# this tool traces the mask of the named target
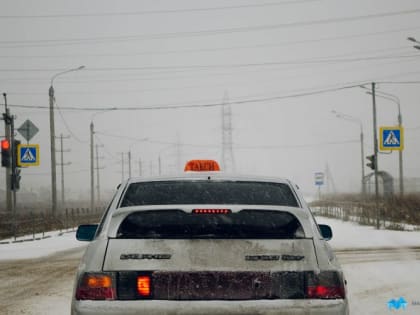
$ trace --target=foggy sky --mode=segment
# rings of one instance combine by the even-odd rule
[[[142,175],[157,175],[160,156],[162,175],[182,171],[185,160],[196,158],[222,159],[222,104],[226,98],[231,105],[232,142],[234,169],[238,172],[291,178],[307,194],[315,193],[314,174],[329,168],[337,190],[343,192],[360,192],[361,161],[359,124],[334,117],[332,109],[361,120],[365,137],[365,155],[373,154],[372,99],[357,85],[378,82],[378,90],[399,96],[405,131],[404,171],[407,178],[420,177],[419,154],[420,123],[419,118],[420,54],[407,39],[409,35],[420,39],[420,5],[419,1],[365,0],[314,0],[144,1],[61,1],[1,1],[0,26],[0,92],[5,92],[17,127],[29,118],[41,131],[30,141],[41,145],[41,166],[23,169],[21,187],[26,190],[50,187],[50,163],[48,93],[51,78],[57,73],[84,65],[85,69],[58,76],[54,81],[56,101],[55,119],[56,135],[71,136],[64,141],[65,161],[72,164],[65,167],[66,191],[75,194],[89,191],[89,123],[94,122],[98,147],[101,187],[107,190],[114,188],[122,179],[122,154],[126,178],[128,176],[127,151],[132,153],[132,174],[138,176],[140,159]],[[378,126],[397,125],[397,108],[396,103],[377,97]],[[379,168],[398,178],[398,153],[380,155]],[[0,187],[4,187],[4,167],[0,173]],[[60,185],[60,166],[56,177]],[[0,134],[5,133],[2,121]]]

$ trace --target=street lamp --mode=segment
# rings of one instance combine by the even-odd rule
[[[396,96],[392,94],[383,92],[381,91],[376,91],[376,96],[389,100],[397,104],[398,108],[398,125],[401,129],[402,127],[402,117],[401,112],[400,99]],[[402,196],[404,195],[404,191],[403,170],[403,151],[399,149],[399,181],[400,195]],[[372,95],[372,93],[368,91],[367,94]]]
[[[352,116],[338,112],[334,110],[330,111],[338,118],[351,122],[356,123],[360,126],[360,134],[361,154],[361,169],[362,175],[361,180],[362,194],[365,195],[366,191],[365,179],[364,158],[364,140],[363,125],[361,120]]]
[[[51,171],[52,205],[52,215],[55,216],[57,209],[57,192],[56,187],[57,189],[56,176],[56,158],[55,139],[55,135],[54,112],[54,104],[55,100],[53,84],[54,80],[59,76],[67,73],[80,70],[86,67],[81,65],[80,67],[71,69],[57,73],[51,78],[49,92],[49,109],[50,131],[50,138],[51,160]]]

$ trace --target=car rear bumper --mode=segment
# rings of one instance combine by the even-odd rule
[[[348,304],[346,300],[269,300],[247,301],[173,301],[151,300],[149,301],[73,301],[72,308],[72,315],[108,315],[113,314],[140,315],[144,314],[151,315],[244,315],[288,315],[299,314],[322,315],[348,315]]]

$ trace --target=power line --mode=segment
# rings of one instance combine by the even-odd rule
[[[86,144],[90,142],[87,140],[80,140],[80,138],[76,136],[74,132],[73,132],[65,119],[60,107],[59,107],[57,103],[55,103],[56,107],[58,110],[59,114],[66,129],[72,136],[77,142]]]
[[[355,37],[363,37],[375,35],[387,34],[395,32],[402,32],[420,29],[420,27],[416,27],[412,28],[402,29],[380,32],[367,33],[336,37],[338,36],[316,39],[284,42],[280,43],[272,44],[246,45],[223,47],[219,47],[195,49],[184,49],[160,51],[149,51],[126,53],[110,53],[88,54],[71,54],[49,55],[19,55],[15,54],[11,55],[0,55],[0,58],[11,58],[18,59],[22,58],[27,59],[32,59],[40,58],[38,59],[65,58],[82,58],[90,57],[94,58],[99,57],[123,57],[147,55],[155,55],[182,54],[190,53],[213,52],[232,50],[252,49],[261,48],[274,48],[289,45],[331,40],[354,38]],[[405,45],[392,48],[387,48],[388,52],[393,50],[395,51],[413,49]],[[376,49],[363,52],[359,52],[358,54],[370,52],[383,52],[383,49]],[[350,53],[342,55],[355,55]]]
[[[228,10],[239,9],[249,9],[263,7],[270,7],[315,2],[319,2],[323,0],[293,0],[288,1],[276,2],[271,2],[255,4],[235,5],[215,7],[192,8],[165,10],[132,11],[122,12],[114,12],[92,13],[64,14],[33,15],[0,15],[0,19],[27,19],[50,18],[69,18],[102,17],[125,16],[153,15],[160,14],[167,14],[190,13],[214,11]]]
[[[374,56],[353,58],[319,59],[306,60],[302,61],[296,60],[273,62],[253,63],[233,64],[196,65],[166,66],[152,66],[130,67],[90,67],[83,71],[97,72],[116,71],[141,71],[164,70],[173,70],[177,72],[180,70],[199,70],[237,68],[271,67],[281,65],[296,65],[319,64],[323,64],[327,63],[332,64],[338,63],[367,61],[378,60],[403,59],[418,58],[420,54],[412,54],[408,55],[390,55]],[[36,68],[28,69],[20,68],[6,69],[2,68],[0,72],[53,72],[62,71],[62,69],[54,69]]]
[[[329,142],[325,142],[310,144],[303,144],[281,145],[256,145],[252,146],[248,145],[234,145],[235,149],[275,149],[296,148],[317,147],[321,146],[336,145],[355,143],[360,143],[360,139],[354,140],[335,141]]]
[[[197,31],[175,32],[160,33],[145,35],[123,36],[74,38],[60,39],[48,39],[26,40],[16,40],[0,41],[0,45],[4,45],[5,48],[18,47],[30,47],[31,44],[42,44],[42,46],[55,45],[53,46],[61,45],[88,44],[112,41],[113,42],[137,40],[163,39],[187,37],[208,36],[225,34],[251,32],[252,31],[261,31],[308,26],[323,25],[368,20],[373,19],[415,14],[420,13],[420,9],[412,9],[410,10],[406,10],[371,14],[355,16],[314,20],[299,22],[294,22],[278,24],[274,24],[254,26],[248,26],[229,28],[214,29]]]
[[[221,102],[214,102],[216,103],[198,104],[193,104],[173,105],[169,104],[165,105],[156,105],[136,107],[126,107],[122,106],[116,107],[89,107],[91,108],[83,107],[62,107],[61,110],[88,111],[103,111],[107,110],[120,111],[128,111],[151,110],[176,109],[187,108],[200,108],[221,106],[224,104]],[[293,93],[285,95],[239,100],[230,101],[230,104],[235,105],[253,103],[257,103],[273,101],[285,99],[290,98],[294,98],[314,95],[318,94],[322,94],[330,92],[334,92],[359,86],[368,83],[364,82],[361,82],[356,84],[340,86],[341,87],[335,87],[303,92],[299,93]],[[37,109],[49,109],[49,106],[35,106],[27,105],[9,104],[10,107],[15,107]]]
[[[360,139],[351,139],[353,140],[334,141],[317,143],[315,144],[301,144],[279,145],[255,145],[235,144],[233,141],[232,144],[236,149],[272,149],[291,148],[310,147],[314,147],[326,145],[336,145],[354,143],[360,143]],[[203,147],[205,148],[210,147],[214,147],[219,148],[221,144],[205,144],[183,143],[167,141],[147,140],[147,142],[152,143],[166,145],[176,145],[196,147]],[[113,137],[128,140],[142,140],[144,139],[132,138],[121,135],[116,135],[107,133],[99,132],[94,132],[108,137]]]
[[[81,107],[71,106],[61,107],[61,110],[80,111],[131,111],[154,110],[182,109],[185,108],[206,108],[222,106],[223,102],[213,102],[215,103],[193,104],[184,104],[180,105],[174,104],[157,105],[143,106],[130,106],[90,107]],[[368,84],[371,82],[362,81],[358,81],[353,83],[344,84],[340,86],[329,87],[320,89],[308,90],[301,92],[292,93],[288,94],[275,96],[237,100],[230,101],[230,104],[234,105],[258,103],[262,103],[292,98],[297,98],[328,93],[341,91]],[[48,106],[15,104],[8,104],[8,106],[17,108],[40,109],[44,110],[49,108]],[[419,84],[420,81],[385,81],[371,80],[378,84]]]

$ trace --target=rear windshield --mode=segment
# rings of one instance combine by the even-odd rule
[[[298,207],[298,203],[291,189],[287,184],[267,182],[231,181],[157,181],[155,182],[143,182],[130,184],[122,200],[120,207],[151,205],[192,204],[240,204],[263,205],[277,205],[294,207]]]
[[[302,226],[296,217],[292,214],[287,212],[267,210],[243,210],[236,213],[220,214],[203,214],[187,213],[181,210],[159,210],[135,212],[127,216],[121,224],[117,234],[117,238],[166,239],[282,239],[292,239],[304,237]]]

